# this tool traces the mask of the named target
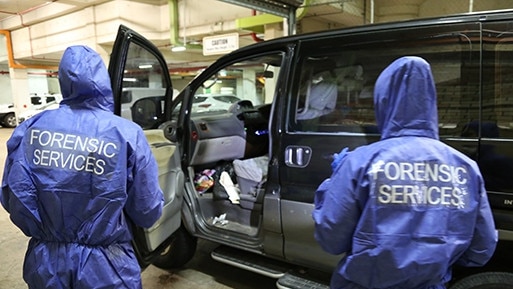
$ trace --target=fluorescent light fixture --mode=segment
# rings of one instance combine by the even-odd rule
[[[123,78],[123,81],[131,82],[135,82],[138,80],[135,78]]]
[[[186,47],[184,46],[175,46],[171,48],[171,51],[174,52],[181,52],[186,50]]]
[[[140,70],[141,69],[148,69],[152,68],[152,64],[142,64],[138,66]]]

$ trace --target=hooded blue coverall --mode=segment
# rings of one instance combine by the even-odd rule
[[[7,143],[8,157],[6,161],[2,185],[1,203],[10,214],[11,221],[30,238],[23,269],[23,278],[30,288],[141,288],[141,272],[131,244],[132,237],[127,222],[127,215],[137,226],[150,227],[161,216],[163,196],[159,187],[157,165],[143,132],[138,125],[113,114],[113,98],[109,75],[101,58],[96,52],[85,46],[73,46],[66,49],[59,65],[59,79],[63,99],[58,109],[41,112],[18,126]]]
[[[418,57],[402,57],[393,62],[380,74],[375,85],[374,97],[375,113],[382,140],[337,157],[332,175],[321,184],[316,192],[313,216],[315,224],[315,238],[324,250],[333,254],[345,254],[333,273],[330,288],[386,288],[403,289],[442,288],[451,278],[451,265],[482,266],[491,258],[496,247],[497,235],[482,177],[476,163],[461,153],[439,141],[436,96],[436,91],[429,63]]]

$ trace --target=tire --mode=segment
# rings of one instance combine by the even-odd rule
[[[186,229],[182,226],[175,232],[171,238],[174,238],[171,242],[158,257],[156,257],[152,264],[160,269],[169,270],[180,268],[193,258],[197,245],[197,238],[188,233]]]
[[[17,126],[17,121],[14,113],[7,113],[2,120],[2,125],[5,127],[9,128],[13,128]]]
[[[448,289],[513,289],[513,273],[501,272],[486,272],[468,276],[458,281]]]

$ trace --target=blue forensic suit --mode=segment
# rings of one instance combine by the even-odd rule
[[[58,109],[45,111],[29,119],[16,128],[7,143],[8,152],[2,184],[1,203],[10,214],[11,219],[30,239],[24,263],[23,276],[30,288],[141,288],[140,269],[131,244],[132,236],[126,221],[128,217],[138,226],[149,227],[161,216],[163,196],[158,184],[157,165],[143,132],[137,124],[113,115],[113,99],[109,75],[99,55],[86,46],[72,46],[65,51],[59,66],[59,78],[63,99]]]
[[[496,246],[497,236],[482,177],[476,163],[461,153],[439,141],[435,87],[429,64],[423,59],[416,57],[404,57],[395,61],[381,73],[376,82],[374,103],[378,128],[382,134],[380,141],[337,156],[332,175],[321,184],[316,192],[313,216],[315,224],[315,238],[325,251],[334,254],[345,254],[332,275],[331,288],[383,288],[406,289],[441,288],[451,279],[451,265],[482,266],[491,258]]]

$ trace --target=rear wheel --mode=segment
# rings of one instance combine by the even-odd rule
[[[505,272],[486,272],[469,276],[462,279],[449,288],[451,289],[513,289],[513,274]]]
[[[5,127],[12,128],[16,127],[17,123],[16,122],[16,118],[14,113],[7,113],[2,120],[2,125]]]
[[[171,242],[159,256],[153,261],[153,265],[159,268],[166,270],[176,269],[181,267],[191,260],[196,250],[197,244],[197,238],[188,233],[186,229],[182,226],[172,236],[173,240]]]

